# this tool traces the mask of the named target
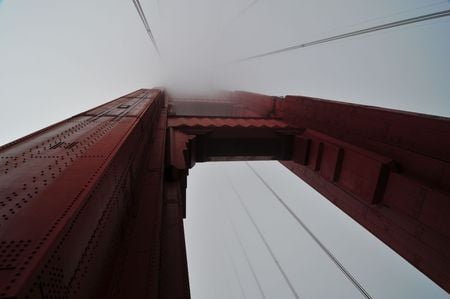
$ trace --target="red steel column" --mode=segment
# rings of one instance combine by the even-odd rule
[[[161,243],[160,274],[160,281],[159,298],[166,299],[177,298],[182,299],[186,299],[190,298],[186,251],[185,244],[183,223],[184,209],[182,199],[182,193],[186,187],[181,185],[179,180],[173,181],[166,180],[164,187],[164,201],[162,213]]]
[[[124,242],[133,242],[128,239],[128,223],[143,220],[139,213],[147,213],[145,221],[136,226],[146,231],[148,244],[143,244],[147,252],[139,252],[144,256],[135,263],[135,273],[143,274],[138,267],[150,268],[148,258],[154,256],[155,238],[158,220],[158,207],[161,203],[161,191],[165,128],[165,122],[158,126],[158,120],[163,116],[164,96],[160,90],[140,90],[37,132],[0,148],[0,298],[19,298],[80,298],[103,297],[116,264],[115,259],[117,253],[123,250]],[[151,152],[161,154],[150,156],[150,146],[159,146],[158,150]],[[136,188],[144,178],[147,184],[144,190]],[[148,275],[149,285],[152,278]]]
[[[293,126],[304,129],[303,133],[297,135],[294,146],[293,162],[281,162],[288,168],[380,239],[446,290],[450,292],[450,119],[438,117],[304,97],[293,97],[289,96],[277,103],[277,115]]]
[[[188,140],[193,140],[187,148],[189,164],[193,161],[205,161],[200,149],[192,138],[203,133],[202,138],[210,139],[214,131],[226,127],[235,126],[242,120],[253,118],[262,120],[277,119],[288,124],[296,136],[292,148],[292,161],[281,162],[336,205],[446,290],[450,290],[450,119],[446,118],[297,96],[281,98],[250,93],[236,92],[222,95],[221,101],[207,100],[200,101],[176,100],[171,101],[170,113],[174,122],[179,118],[185,133],[192,135]],[[226,143],[218,146],[218,142],[203,143],[208,150],[219,146],[221,160],[231,159],[233,148],[250,149],[248,136],[243,140],[232,140],[246,130],[242,129],[228,133]],[[258,151],[251,150],[243,156],[251,157]],[[206,128],[199,129],[194,126],[205,122]]]
[[[141,174],[131,189],[133,202],[129,207],[130,217],[123,234],[119,256],[114,261],[115,267],[113,268],[108,290],[108,298],[158,298],[160,286],[160,247],[161,223],[162,219],[164,178],[167,117],[167,109],[163,108],[160,112],[158,123],[153,130],[152,139],[146,148],[147,159],[140,162],[145,166]]]

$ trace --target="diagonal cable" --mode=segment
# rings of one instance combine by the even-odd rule
[[[235,187],[232,181],[228,176],[229,175],[225,175],[230,185],[232,190],[236,196],[240,203],[244,209],[245,212],[252,223],[265,246],[275,263],[294,296],[298,299],[300,298],[293,286],[282,267],[278,260],[261,231],[250,213],[241,196]]]
[[[231,263],[232,268],[239,285],[241,293],[243,298],[246,298],[245,292],[241,281],[239,278],[239,276],[237,268],[235,261],[230,252],[229,248],[228,248],[225,243],[225,252],[229,259]]]
[[[238,19],[249,11],[259,0],[254,0],[250,3],[239,12],[233,19],[234,20]]]
[[[257,275],[255,270],[251,262],[250,258],[246,249],[245,248],[235,224],[230,214],[230,212],[226,204],[224,206],[226,217],[234,235],[238,243],[240,248],[244,255],[245,259],[246,262],[248,266],[257,285],[259,291],[261,295],[261,298],[266,298],[260,282]],[[220,202],[217,198],[217,202],[220,207]]]
[[[445,10],[437,12],[401,20],[389,23],[371,27],[364,29],[358,30],[321,39],[305,43],[292,46],[271,51],[235,60],[230,63],[237,63],[273,55],[285,52],[291,51],[316,45],[321,44],[365,34],[369,33],[388,29],[425,21],[435,19],[446,17],[450,16],[450,10]]]
[[[290,208],[282,199],[270,186],[258,172],[246,161],[247,165],[250,169],[259,179],[272,194],[286,209],[297,222],[308,234],[316,243],[323,251],[335,264],[341,271],[352,283],[360,292],[364,297],[368,299],[373,299],[370,295],[364,288],[339,261],[330,251],[315,235],[297,215]]]
[[[233,232],[241,250],[244,254],[246,262],[258,287],[258,289],[261,295],[261,298],[266,298],[260,282],[257,276],[254,268],[251,262],[248,254],[247,251],[244,246],[234,223],[231,219],[231,218],[228,212],[227,211],[227,215],[232,228]]]
[[[141,5],[139,0],[132,0],[141,19],[143,23],[147,33],[154,46],[155,49],[159,56],[161,57],[161,52],[160,54],[159,48],[155,39],[152,33],[151,29]]]

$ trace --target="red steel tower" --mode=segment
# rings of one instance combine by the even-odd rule
[[[185,191],[188,171],[198,161],[270,159],[279,161],[446,290],[450,292],[450,119],[298,96],[274,97],[241,92],[224,93],[219,100],[171,99],[160,89],[142,89],[75,116],[6,145],[0,148],[0,298],[189,298],[189,288],[183,225],[186,204]]]

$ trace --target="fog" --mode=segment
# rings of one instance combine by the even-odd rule
[[[0,145],[139,88],[163,86],[172,94],[210,94],[222,90],[244,90],[275,95],[297,94],[445,116],[450,116],[450,61],[450,18],[434,20],[270,56],[241,63],[231,63],[236,59],[359,29],[450,8],[450,1],[430,0],[382,0],[376,1],[246,0],[140,0],[161,52],[159,57],[149,39],[131,1],[107,0],[88,1],[24,0],[0,0]],[[185,224],[192,298],[262,298],[289,298],[293,296],[230,188],[229,177],[242,196],[301,298],[360,298],[360,294],[330,262],[251,173],[244,163],[197,163],[188,178],[188,216]],[[251,163],[375,298],[449,298],[445,292],[279,164],[272,162]],[[247,252],[260,284],[259,289],[243,253]]]

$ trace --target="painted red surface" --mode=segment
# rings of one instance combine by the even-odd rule
[[[83,113],[5,146],[0,149],[0,187],[2,214],[0,230],[2,249],[2,263],[0,270],[0,296],[26,298],[76,297],[83,298],[103,295],[109,282],[115,258],[121,249],[125,235],[124,227],[134,213],[136,179],[142,172],[143,164],[148,154],[147,147],[151,142],[154,129],[163,103],[162,92],[142,90],[126,96],[87,112]],[[158,198],[153,189],[147,201],[158,202]],[[146,214],[146,219],[156,220]],[[165,150],[162,144],[159,151]],[[162,155],[158,161],[164,161]]]
[[[253,128],[289,128],[289,125],[277,119],[253,118],[239,118],[201,117],[171,117],[169,120],[169,127],[201,127],[208,128],[221,127],[225,128],[227,127],[234,128],[232,127]]]
[[[450,120],[443,118],[304,97],[276,97],[240,92],[222,94],[220,100],[167,100],[163,91],[155,89],[137,91],[32,134],[0,148],[0,222],[0,297],[37,298],[63,297],[80,298],[92,297],[137,298],[190,298],[182,221],[186,210],[185,190],[188,171],[197,161],[224,160],[277,159],[328,199],[449,292],[450,285]]]
[[[308,183],[414,265],[446,290],[450,291],[450,180],[448,172],[450,164],[450,120],[445,118],[318,99],[288,96],[279,106],[276,115],[292,126],[307,129],[302,136],[311,140],[307,166],[287,161],[282,163]],[[342,160],[338,163],[336,147],[342,150]],[[320,137],[313,136],[308,132],[312,132]],[[326,169],[322,170],[325,162]]]

